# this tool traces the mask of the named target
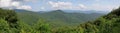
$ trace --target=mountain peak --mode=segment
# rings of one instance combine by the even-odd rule
[[[63,11],[61,10],[54,10],[57,11]]]
[[[65,13],[61,10],[55,10],[52,12],[61,13]]]

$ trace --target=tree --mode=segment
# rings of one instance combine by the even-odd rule
[[[35,32],[40,33],[50,33],[52,31],[50,29],[52,28],[48,25],[50,24],[44,23],[46,22],[42,19],[38,20],[38,21],[35,25],[34,23],[34,27],[33,27],[35,31]]]
[[[27,24],[23,22],[18,22],[18,28],[20,33],[32,33],[32,28]]]
[[[8,33],[9,31],[9,24],[7,23],[8,22],[2,19],[0,19],[0,33]]]
[[[17,28],[16,25],[18,18],[17,20],[17,16],[15,12],[16,11],[11,10],[1,9],[0,7],[0,18],[3,19],[9,23],[12,28],[15,27],[13,28]]]

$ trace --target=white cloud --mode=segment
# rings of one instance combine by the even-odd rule
[[[32,9],[31,6],[27,5],[28,6],[24,5],[21,4],[23,4],[22,1],[29,1],[27,0],[0,0],[0,8],[4,8],[13,9],[18,9],[18,8],[22,9],[26,9],[27,10]]]
[[[62,8],[66,9],[67,8],[71,8],[72,7],[72,3],[68,2],[54,2],[50,1],[48,2],[54,9],[58,9]]]
[[[22,0],[25,1],[29,1],[27,2],[32,1],[38,1],[36,0]]]
[[[83,4],[79,4],[75,5],[74,3],[70,2],[58,2],[60,1],[57,2],[49,1],[48,4],[51,5],[51,8],[56,9],[64,9],[77,10],[93,10],[106,11],[110,11],[117,8],[119,6],[113,5],[108,5],[98,4],[94,3],[96,4],[87,5],[87,6]],[[101,1],[99,0],[94,0],[97,1]]]
[[[16,8],[18,9],[22,9],[31,10],[32,9],[31,6],[25,5],[21,6]]]
[[[7,7],[11,6],[11,4],[12,0],[0,0],[0,7]]]
[[[94,0],[97,1],[101,1],[99,0]]]
[[[23,0],[26,1],[33,1],[31,0]]]
[[[79,7],[82,8],[87,8],[85,5],[81,4],[79,4]]]
[[[86,6],[82,4],[78,4],[77,6],[74,6],[73,3],[69,2],[62,2],[58,1],[58,2],[49,1],[48,4],[50,4],[53,9],[82,9],[86,8]]]
[[[42,10],[46,9],[44,8],[46,7],[41,7]]]
[[[98,4],[95,4],[88,6],[88,9],[93,10],[97,10],[106,11],[104,10],[109,11],[110,11],[117,8],[119,6],[113,5],[104,5]]]
[[[15,2],[17,1],[13,2],[12,3],[11,2],[12,6],[19,7],[20,6],[20,2]]]

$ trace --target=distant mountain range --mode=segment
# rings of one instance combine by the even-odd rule
[[[103,15],[105,15],[105,13],[91,12],[89,11],[88,13],[87,11],[83,12],[84,11],[80,12],[75,12],[71,13],[73,12],[67,12],[69,11],[65,12],[65,10],[55,10],[48,12],[40,11],[42,12],[35,12],[24,10],[15,9],[15,10],[18,14],[18,17],[20,20],[29,24],[35,23],[37,20],[43,18],[41,19],[47,20],[45,21],[53,26],[65,26],[72,25],[73,26],[87,21],[90,21],[94,20],[99,17]]]
[[[110,12],[106,11],[102,11],[90,10],[84,11],[86,10],[63,10],[64,12],[71,13],[88,13],[86,14],[95,13],[101,13],[106,14]]]
[[[66,13],[84,13],[88,14],[93,13],[99,13],[102,14],[100,13],[107,14],[110,12],[106,11],[102,11],[90,10],[84,11],[86,10],[60,10]],[[28,13],[28,10],[18,9],[13,9],[17,11],[15,12],[26,12],[27,11]],[[42,13],[51,12],[51,11],[38,11],[38,13]],[[57,10],[52,10],[52,11],[56,11]]]

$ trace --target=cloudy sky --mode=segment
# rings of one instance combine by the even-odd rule
[[[36,11],[40,11],[53,10],[61,9],[62,10],[92,10],[105,11],[109,11],[113,9],[118,8],[120,5],[120,0],[0,0],[0,8],[4,8],[15,9],[23,9]]]

